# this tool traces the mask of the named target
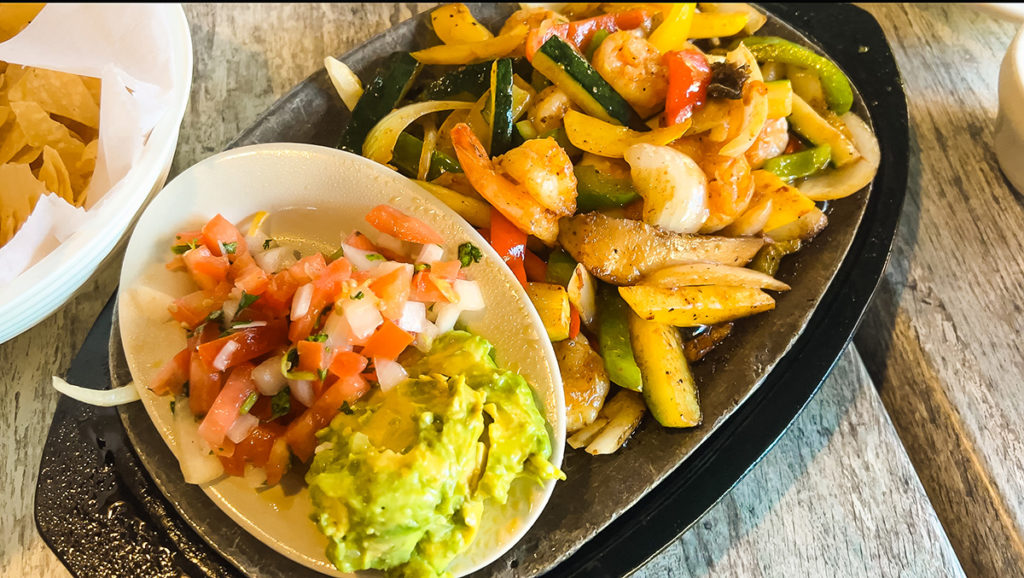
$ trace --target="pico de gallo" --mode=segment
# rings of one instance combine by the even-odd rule
[[[262,231],[266,213],[255,215],[245,232],[220,214],[216,215],[200,229],[178,232],[170,249],[169,269],[187,272],[198,289],[173,301],[168,312],[187,332],[187,345],[161,368],[148,386],[155,394],[173,396],[172,411],[199,420],[197,443],[208,463],[212,451],[224,473],[243,477],[248,464],[265,472],[267,485],[278,484],[295,457],[306,464],[314,457],[318,431],[328,426],[333,418],[374,390],[389,391],[409,376],[397,359],[409,347],[428,352],[435,338],[453,329],[464,311],[480,311],[485,304],[477,282],[467,279],[464,271],[482,258],[479,249],[465,242],[454,257],[445,253],[444,238],[427,224],[388,205],[377,205],[364,217],[380,234],[376,243],[359,231],[351,232],[334,253],[302,256],[292,247],[281,245]],[[222,472],[206,470],[203,482],[219,476]]]

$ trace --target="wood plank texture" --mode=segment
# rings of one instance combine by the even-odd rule
[[[1018,338],[1024,328],[1022,272],[1024,268],[1024,196],[1007,186],[990,146],[998,102],[996,90],[1000,61],[1016,29],[1012,24],[962,5],[868,5],[890,38],[905,81],[911,122],[912,150],[908,196],[887,273],[856,341],[895,425],[969,575],[1004,576],[1024,574],[1024,477],[1024,445],[1018,424],[1024,407],[1020,386],[1024,379],[1024,352]]]

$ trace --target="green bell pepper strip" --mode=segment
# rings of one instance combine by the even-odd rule
[[[403,132],[399,136],[396,142],[391,163],[404,175],[410,178],[416,178],[418,171],[418,166],[423,143],[419,138]],[[440,151],[435,149],[431,156],[430,165],[427,175],[427,180],[433,180],[445,172],[463,172],[457,160]]]
[[[778,270],[782,258],[787,255],[794,253],[801,248],[801,242],[798,238],[793,240],[771,243],[762,247],[747,267],[774,277]]]
[[[629,306],[619,295],[617,287],[600,282],[597,293],[597,307],[598,311],[597,330],[601,356],[610,380],[622,387],[635,391],[643,391],[643,381],[640,370],[634,357],[629,330],[628,321]]]
[[[831,156],[831,147],[827,144],[789,154],[782,155],[768,160],[763,164],[762,169],[772,173],[784,180],[791,180],[809,176],[823,170],[829,163]]]
[[[618,179],[600,173],[595,167],[588,165],[581,165],[573,167],[577,182],[577,212],[587,212],[610,208],[619,208],[641,198],[629,179]]]
[[[761,37],[754,36],[745,38],[741,41],[759,62],[772,61],[801,66],[815,71],[821,82],[829,108],[837,114],[842,115],[849,111],[853,102],[852,88],[846,76],[835,63],[805,47],[778,37]]]
[[[551,252],[547,265],[546,276],[546,282],[566,287],[571,279],[577,264],[575,260],[564,249],[558,248]]]
[[[585,51],[585,55],[588,61],[592,59],[595,52],[600,45],[610,34],[609,30],[600,29],[595,32],[587,46]]]

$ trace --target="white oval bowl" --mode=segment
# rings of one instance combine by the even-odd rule
[[[177,176],[146,208],[131,236],[122,268],[118,308],[121,336],[128,364],[149,416],[173,452],[177,451],[168,397],[154,396],[146,387],[162,364],[185,346],[185,331],[152,303],[153,293],[138,288],[150,288],[175,298],[195,289],[184,273],[170,273],[164,266],[171,255],[169,250],[176,232],[196,229],[217,213],[236,223],[262,210],[274,215],[290,209],[316,208],[312,221],[328,216],[341,234],[358,229],[373,236],[374,232],[362,217],[373,207],[384,202],[425,221],[446,238],[445,253],[454,254],[459,244],[470,241],[484,252],[484,259],[466,269],[468,277],[479,282],[487,303],[486,309],[466,322],[469,329],[493,342],[500,367],[523,374],[533,386],[551,427],[552,462],[560,468],[565,440],[565,414],[562,384],[554,353],[540,319],[520,284],[490,245],[458,215],[410,181],[383,166],[356,155],[326,147],[298,144],[263,144],[235,149],[206,159]],[[329,575],[344,576],[325,557],[326,540],[309,517],[313,510],[307,490],[286,496],[282,484],[258,493],[242,478],[225,476],[201,487],[211,500],[237,523],[272,548],[295,561]],[[513,486],[517,497],[504,507],[490,504],[475,542],[451,567],[457,574],[471,573],[493,562],[515,544],[534,523],[552,493],[554,480],[543,485],[520,483]],[[275,231],[271,220],[271,236],[288,235],[289,231]]]
[[[5,285],[0,286],[0,344],[35,326],[63,305],[92,275],[101,263],[114,249],[149,198],[164,186],[176,148],[179,131],[190,93],[193,68],[192,44],[189,26],[180,4],[169,4],[156,7],[170,40],[167,50],[174,80],[167,110],[154,127],[139,158],[125,177],[123,186],[116,195],[109,195],[94,209],[87,225],[73,234],[45,257]]]
[[[1007,178],[1017,190],[1024,192],[1024,26],[1017,33],[1001,63],[998,84],[998,99],[999,103],[994,136],[994,148],[999,164]]]

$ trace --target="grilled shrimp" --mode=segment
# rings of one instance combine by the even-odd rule
[[[568,18],[554,11],[544,8],[524,8],[513,12],[505,22],[498,35],[505,34],[519,27],[524,26],[532,30],[541,26],[568,22]]]
[[[592,64],[594,68],[642,117],[647,118],[663,107],[666,99],[668,82],[667,69],[658,50],[643,37],[640,29],[631,31],[620,31],[612,33],[600,44],[593,57]]]
[[[528,140],[495,159],[497,166],[514,181],[520,184],[530,196],[544,207],[560,216],[568,216],[573,214],[576,208],[577,184],[572,163],[568,156],[553,138]]]
[[[761,167],[765,161],[780,155],[784,152],[789,143],[788,123],[785,117],[767,121],[757,138],[745,154],[747,160],[753,170]]]
[[[731,223],[747,209],[754,193],[754,181],[752,177],[750,164],[744,156],[730,157],[717,154],[719,146],[705,135],[698,137],[686,137],[675,142],[671,146],[691,157],[695,161],[707,178],[707,203],[709,214],[698,232],[705,234],[718,231]]]
[[[467,124],[460,123],[451,129],[452,142],[459,161],[467,178],[477,192],[487,200],[497,210],[521,230],[537,237],[547,245],[553,245],[557,239],[559,215],[548,209],[531,196],[526,187],[512,180],[498,170],[492,162],[479,140]],[[575,180],[573,176],[573,206],[575,206]]]
[[[541,91],[534,100],[528,112],[528,118],[538,133],[544,133],[563,126],[563,118],[568,110],[580,110],[571,101],[566,93],[553,84]]]

